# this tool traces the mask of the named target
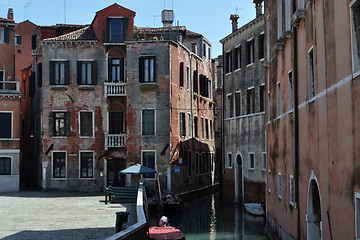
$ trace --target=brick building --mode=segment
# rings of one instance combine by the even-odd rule
[[[37,48],[34,52],[38,55],[36,63],[42,71],[37,71],[38,86],[41,114],[41,147],[40,156],[42,163],[42,187],[52,189],[92,191],[98,191],[111,184],[121,186],[136,185],[138,177],[121,175],[119,171],[136,163],[141,163],[158,171],[162,190],[179,193],[212,185],[214,181],[212,166],[214,149],[211,80],[212,73],[210,51],[211,45],[202,35],[189,31],[184,27],[143,28],[134,26],[135,12],[115,4],[97,12],[92,23],[74,31],[66,32],[69,26],[62,25],[63,34],[54,36],[54,30],[45,31],[46,25],[36,30]],[[156,183],[154,174],[145,176],[151,184]]]
[[[238,29],[238,15],[231,15],[232,25],[233,32],[221,40],[223,47],[223,67],[224,74],[223,97],[223,107],[224,111],[223,124],[223,153],[224,165],[223,185],[225,197],[237,202],[254,202],[263,203],[265,200],[265,188],[266,166],[264,116],[265,114],[265,80],[263,64],[264,62],[264,18],[261,3],[256,5],[257,10],[257,14],[256,18]]]
[[[13,11],[10,7],[8,11],[7,18],[0,18],[0,126],[1,124],[0,133],[0,192],[13,191],[18,191],[20,178],[19,173],[20,143],[20,100],[21,98],[19,86],[19,81],[15,81],[15,42],[14,29],[16,25],[13,19]]]
[[[266,79],[267,103],[266,113],[267,173],[267,225],[270,233],[281,239],[358,239],[360,235],[360,188],[359,173],[360,113],[357,107],[360,103],[359,59],[360,33],[359,29],[360,17],[360,0],[339,1],[268,0],[265,5],[266,27]]]

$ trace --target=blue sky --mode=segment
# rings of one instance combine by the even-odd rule
[[[239,23],[239,27],[245,24],[255,18],[255,6],[252,0],[180,0],[118,0],[116,3],[136,12],[135,21],[135,26],[148,27],[158,27],[162,26],[160,15],[164,7],[164,3],[167,9],[173,9],[175,13],[175,19],[181,25],[185,25],[188,30],[200,33],[212,42],[212,57],[216,57],[222,53],[222,46],[218,41],[231,33],[231,21],[229,20],[230,14],[236,13],[240,16]],[[56,1],[50,0],[13,0],[9,1],[3,0],[0,3],[0,17],[6,17],[8,8],[12,7],[14,11],[15,22],[19,22],[28,19],[38,25],[49,25],[65,22],[64,6],[65,0],[60,0]],[[90,24],[94,17],[96,12],[116,2],[104,0],[66,0],[66,23],[81,24]]]

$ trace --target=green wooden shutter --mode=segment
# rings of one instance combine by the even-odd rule
[[[123,42],[127,41],[127,37],[128,33],[127,35],[128,29],[128,18],[124,18],[123,21]]]
[[[155,124],[154,120],[155,118],[154,113],[155,115],[155,111],[153,110],[149,110],[149,115],[148,119],[149,119],[148,123],[149,135],[153,135],[155,134],[155,130],[154,128]]]
[[[9,43],[9,30],[10,29],[6,28],[4,30],[4,43]]]
[[[144,58],[141,58],[140,56],[139,61],[139,82],[143,82],[144,80]]]
[[[82,75],[81,77],[81,62],[79,61],[77,61],[77,84],[80,85],[81,85],[81,81],[82,83],[81,79]]]
[[[179,83],[182,88],[184,85],[184,64],[182,61],[180,64],[180,83]]]
[[[50,75],[49,77],[50,81],[50,85],[54,85],[55,84],[54,81],[55,77],[54,79],[55,69],[55,62],[51,61],[49,62],[50,72],[49,70]]]
[[[108,82],[112,82],[112,59],[110,58],[108,58]]]
[[[120,82],[125,82],[125,78],[126,80],[124,73],[125,73],[124,68],[125,67],[124,62],[124,58],[120,58]]]
[[[64,62],[65,66],[65,84],[68,85],[70,84],[70,73],[69,64],[69,60],[68,60]]]

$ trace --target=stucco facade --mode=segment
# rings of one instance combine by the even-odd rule
[[[359,105],[359,14],[359,1],[280,1],[270,0],[265,2],[266,30],[266,89],[268,98],[265,117],[266,121],[267,165],[267,225],[270,233],[281,239],[357,239],[359,235],[359,162],[359,112],[356,106]]]
[[[224,76],[223,99],[224,118],[223,121],[223,133],[224,145],[223,155],[224,169],[223,184],[225,197],[237,202],[252,202],[265,203],[265,175],[266,177],[265,164],[266,159],[265,150],[265,131],[264,127],[265,103],[265,80],[263,62],[264,64],[264,16],[260,14],[255,19],[243,26],[237,29],[237,15],[231,15],[231,20],[233,20],[233,32],[220,41],[223,45]]]

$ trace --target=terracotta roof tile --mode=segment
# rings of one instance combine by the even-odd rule
[[[70,41],[89,40],[96,40],[96,36],[95,35],[92,27],[91,26],[87,26],[83,28],[66,34],[56,37],[44,39],[44,41]]]

